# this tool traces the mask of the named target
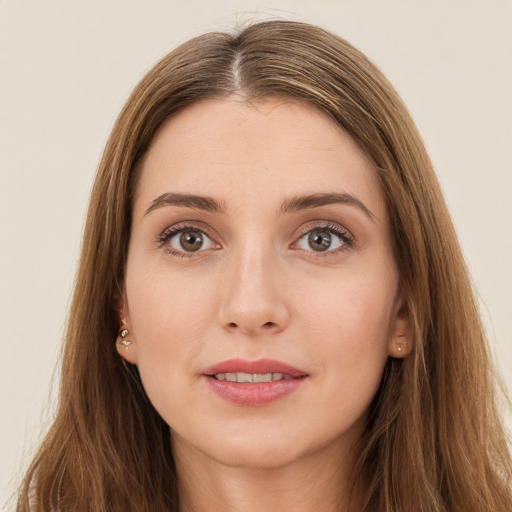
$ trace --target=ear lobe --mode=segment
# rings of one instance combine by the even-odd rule
[[[410,354],[414,344],[412,323],[411,321],[409,309],[407,301],[402,301],[402,303],[395,315],[390,333],[390,338],[388,346],[388,356],[396,358],[404,358]]]
[[[138,360],[137,353],[137,346],[132,335],[130,331],[126,325],[121,325],[116,341],[116,347],[119,354],[122,357],[128,362],[132,364],[137,364]]]
[[[128,362],[132,364],[137,364],[138,360],[137,351],[137,346],[132,331],[130,316],[128,311],[126,299],[116,294],[115,301],[119,319],[119,328],[116,340],[116,347],[119,354],[122,357]]]

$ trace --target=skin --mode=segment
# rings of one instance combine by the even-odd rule
[[[389,224],[385,205],[373,165],[352,138],[316,108],[294,100],[270,99],[255,105],[236,98],[201,101],[179,113],[160,128],[142,162],[142,172],[135,198],[124,295],[119,314],[130,333],[131,344],[119,353],[139,368],[145,390],[157,411],[171,427],[171,437],[179,476],[183,511],[219,510],[232,511],[305,510],[348,510],[349,480],[370,403],[377,390],[387,358],[405,356],[411,348],[406,344],[409,321],[392,252]],[[212,392],[205,382],[204,369],[234,357],[252,361],[271,357],[308,373],[300,387],[293,393],[267,405],[257,407],[230,403]],[[292,197],[324,193],[350,194],[368,209],[342,202],[281,213],[282,204]],[[166,192],[207,196],[223,206],[222,214],[170,203],[152,207],[154,200]],[[183,250],[179,233],[164,242],[161,234],[173,227],[204,231],[202,247],[196,252]],[[328,250],[320,251],[308,241],[311,230],[319,229],[323,232],[334,226],[350,237],[346,239],[333,232]],[[357,510],[357,491],[350,510]]]

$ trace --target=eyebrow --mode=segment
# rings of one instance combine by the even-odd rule
[[[373,221],[375,221],[374,215],[361,201],[351,194],[345,193],[320,193],[308,195],[295,196],[284,201],[280,209],[280,213],[283,214],[335,204],[343,204],[356,207],[363,212]],[[225,209],[222,204],[209,197],[190,194],[167,192],[154,199],[148,209],[146,210],[145,215],[156,209],[169,205],[180,206],[212,213],[224,213]]]
[[[170,205],[179,206],[215,213],[223,213],[224,209],[223,206],[212,198],[191,194],[175,193],[167,192],[154,199],[148,209],[146,210],[145,215],[146,215],[152,211],[161,207]]]
[[[342,204],[352,206],[357,208],[360,210],[374,222],[375,218],[373,214],[361,201],[351,194],[345,193],[319,193],[316,194],[300,196],[296,196],[286,200],[281,207],[281,213],[285,213],[298,211],[306,209],[315,208],[335,204]]]

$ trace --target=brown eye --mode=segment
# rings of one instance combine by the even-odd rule
[[[330,248],[332,240],[332,236],[330,232],[325,230],[316,229],[311,231],[308,235],[308,244],[311,249],[315,251],[325,251]]]
[[[181,249],[187,252],[194,252],[199,250],[203,245],[203,235],[200,231],[194,230],[189,230],[181,233],[179,237],[179,244],[181,247]]]

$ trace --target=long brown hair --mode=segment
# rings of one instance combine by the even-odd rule
[[[372,404],[366,434],[354,475],[366,486],[364,511],[397,512],[512,511],[512,463],[495,402],[495,378],[489,359],[485,337],[461,251],[432,166],[419,135],[402,101],[380,71],[360,52],[339,37],[306,23],[270,21],[251,25],[237,34],[209,33],[185,43],[158,63],[136,87],[116,122],[101,161],[91,197],[76,285],[67,330],[57,415],[53,425],[29,469],[20,493],[17,511],[178,511],[178,485],[170,444],[169,429],[147,399],[135,367],[126,367],[114,348],[119,322],[115,299],[122,287],[131,223],[132,200],[137,181],[138,161],[163,121],[194,102],[241,93],[248,101],[281,95],[310,103],[326,113],[358,142],[375,165],[390,215],[394,253],[415,329],[415,350],[404,360],[389,359],[379,391]]]

